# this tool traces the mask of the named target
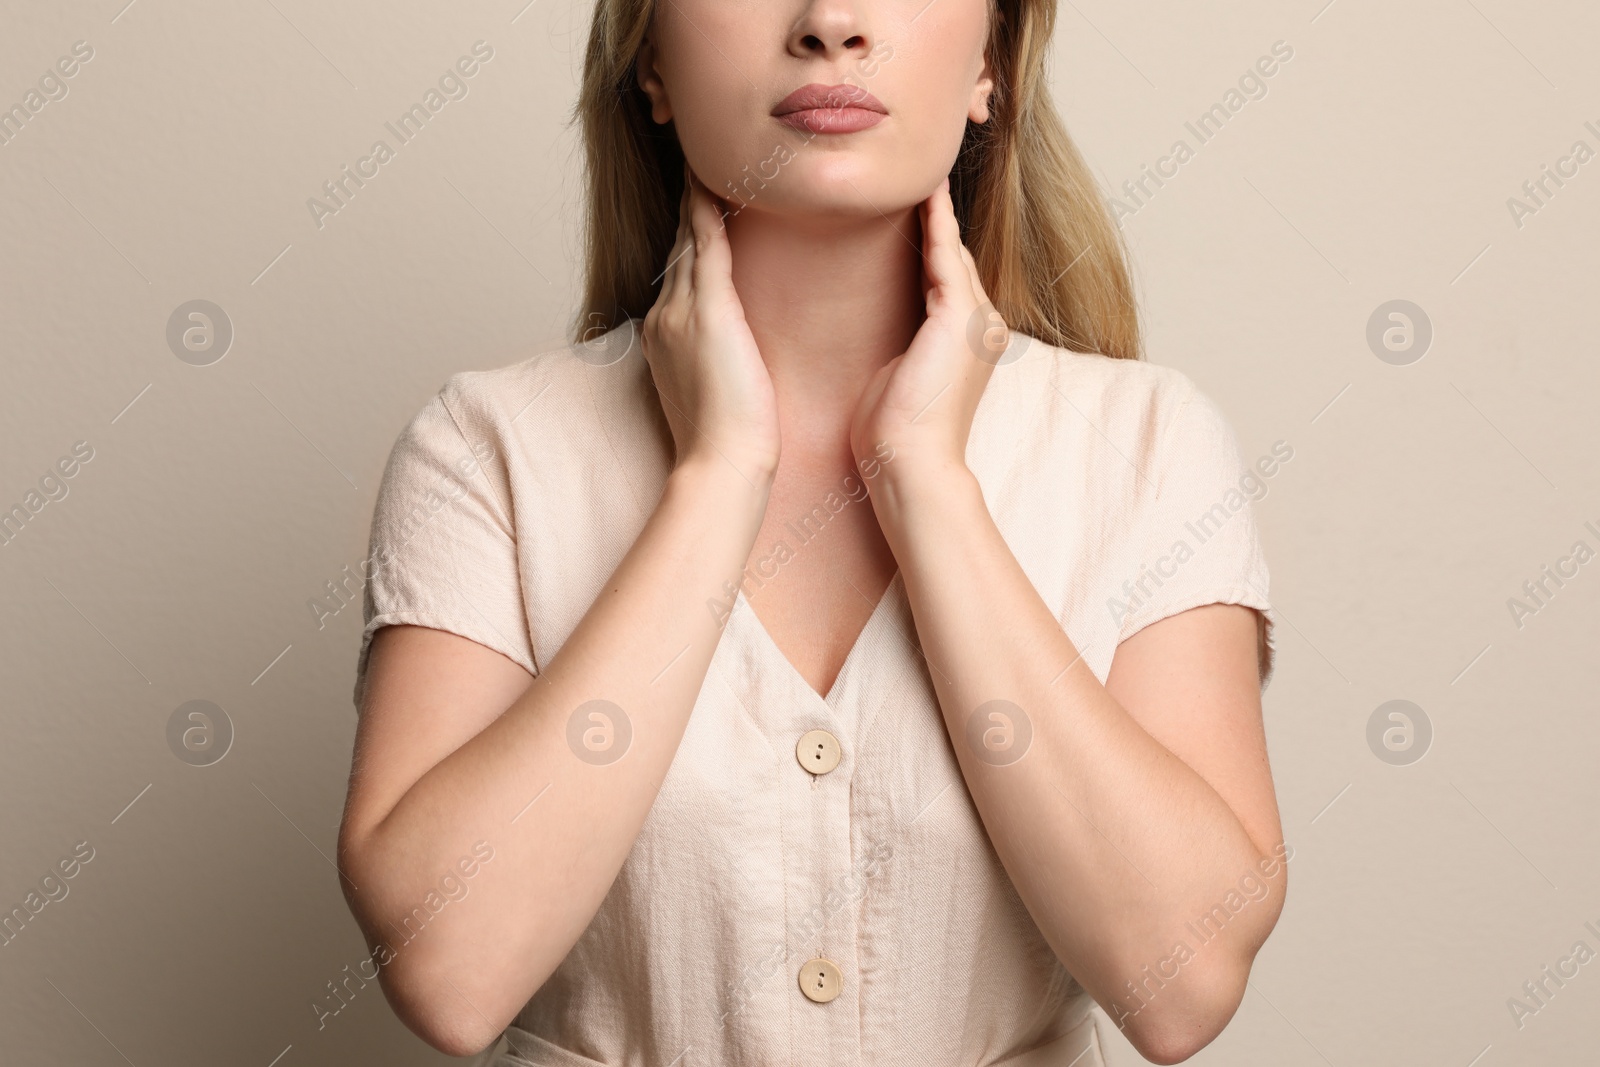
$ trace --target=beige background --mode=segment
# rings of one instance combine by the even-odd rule
[[[10,107],[81,39],[95,54],[0,152],[0,316],[6,322],[0,508],[17,503],[80,440],[95,454],[0,554],[3,825],[0,906],[13,908],[81,840],[95,856],[0,956],[0,1059],[21,1064],[420,1064],[443,1060],[402,1028],[373,984],[319,1031],[311,1002],[365,951],[330,866],[355,722],[351,699],[360,605],[318,625],[306,601],[363,558],[375,487],[395,434],[452,371],[511,363],[562,332],[575,300],[578,140],[565,126],[590,9],[553,0],[462,3],[150,0],[4,4],[0,9],[0,106]],[[1290,900],[1233,1024],[1196,1064],[1562,1064],[1593,1060],[1600,962],[1590,963],[1519,1030],[1506,1001],[1600,925],[1598,562],[1589,563],[1519,630],[1506,601],[1580,539],[1600,550],[1595,357],[1600,160],[1590,162],[1519,229],[1505,202],[1581,139],[1600,149],[1599,13],[1576,0],[1528,8],[1506,0],[1062,4],[1053,79],[1067,122],[1110,191],[1154,161],[1277,40],[1295,56],[1128,221],[1154,360],[1182,368],[1225,407],[1250,459],[1284,439],[1295,451],[1258,507],[1283,625],[1266,715],[1293,871]],[[481,38],[495,58],[321,230],[305,204]],[[200,769],[176,759],[165,736],[174,708],[198,698],[224,707],[237,734],[224,760]],[[202,368],[178,360],[164,338],[173,309],[197,297],[222,306],[236,333],[226,357]],[[1380,362],[1364,339],[1369,315],[1392,298],[1418,303],[1435,328],[1427,355],[1407,367]],[[1380,703],[1402,697],[1423,708],[1435,732],[1425,759],[1392,767],[1368,748],[1366,723]]]

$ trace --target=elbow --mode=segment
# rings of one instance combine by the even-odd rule
[[[426,1029],[412,1029],[417,1036],[438,1051],[452,1057],[463,1058],[477,1056],[497,1041],[502,1031],[488,1032],[480,1019],[457,1016],[453,1018],[437,1019]]]
[[[415,974],[391,965],[380,978],[380,985],[394,1013],[412,1033],[439,1052],[458,1058],[475,1056],[497,1041],[505,1027],[497,1028],[465,998],[468,994],[447,978]]]
[[[1286,897],[1287,867],[1283,866],[1277,893],[1262,898],[1247,924],[1228,927],[1232,937],[1210,943],[1215,947],[1201,948],[1193,959],[1185,957],[1170,961],[1183,966],[1175,984],[1165,987],[1158,981],[1143,986],[1148,1002],[1141,995],[1138,1009],[1122,1015],[1120,1026],[1132,1045],[1148,1062],[1166,1065],[1184,1063],[1217,1038],[1236,1013],[1247,990],[1254,959],[1276,925]],[[1148,984],[1152,977],[1147,966],[1144,972]]]
[[[1138,1053],[1148,1062],[1163,1065],[1179,1064],[1187,1061],[1212,1042],[1221,1032],[1231,1017],[1231,1011],[1224,1016],[1197,1015],[1178,1020],[1154,1021],[1144,1025],[1129,1025],[1123,1032]]]
[[[1140,1056],[1150,1063],[1162,1065],[1181,1064],[1191,1058],[1214,1039],[1215,1035],[1205,1036],[1178,1032],[1164,1033],[1144,1031],[1137,1037],[1130,1033],[1130,1041]]]
[[[1169,999],[1165,1005],[1154,1002],[1124,1021],[1123,1032],[1138,1053],[1149,1062],[1163,1065],[1180,1064],[1190,1059],[1218,1037],[1236,1013],[1247,988],[1250,968],[1249,961],[1230,961],[1210,968],[1208,973],[1185,975],[1199,980],[1191,983],[1187,997]]]
[[[455,951],[450,940],[436,935],[417,943],[392,939],[382,931],[410,930],[412,915],[396,910],[393,893],[385,893],[387,872],[369,840],[359,840],[353,835],[339,843],[339,867],[350,876],[342,879],[348,904],[369,944],[377,945],[372,954],[380,989],[397,1018],[416,1036],[439,1052],[456,1057],[474,1056],[496,1041],[505,1027],[495,1028],[491,1020],[506,1010],[502,1002],[465,975],[475,973],[468,962]],[[352,883],[365,888],[352,892]]]

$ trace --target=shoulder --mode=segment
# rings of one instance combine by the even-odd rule
[[[444,414],[470,443],[530,441],[564,441],[576,448],[587,448],[591,434],[605,435],[608,422],[624,421],[635,412],[651,382],[638,337],[637,320],[629,321],[584,343],[553,339],[534,345],[532,354],[490,368],[455,371],[429,402],[435,422]]]
[[[541,394],[571,392],[570,345],[559,342],[538,346],[532,355],[491,368],[455,371],[408,416],[396,437],[384,468],[380,498],[397,502],[433,490],[454,500],[462,490],[486,475],[490,483],[506,483],[512,473],[495,459],[517,454],[515,435]]]
[[[1167,427],[1187,405],[1202,394],[1192,377],[1177,368],[1143,360],[1114,358],[1096,353],[1077,352],[1052,346],[1051,383],[1066,402],[1097,413],[1101,429],[1133,429],[1145,431]]]
[[[1243,467],[1238,438],[1223,408],[1188,373],[1171,366],[1072,350],[1035,341],[1013,369],[1019,372],[1008,389],[1028,430],[1010,455],[1056,491],[1071,491],[1097,507],[1120,507],[1130,522],[1204,485],[1208,491],[1237,480]]]
[[[426,455],[428,467],[470,459],[462,467],[478,474],[522,530],[535,516],[594,514],[596,523],[616,523],[642,506],[662,487],[673,456],[670,432],[656,399],[653,379],[638,339],[637,320],[633,320],[588,342],[557,341],[534,346],[530,355],[497,366],[453,372],[417,415],[403,437],[401,452]]]
[[[535,345],[533,354],[489,368],[456,371],[449,376],[438,393],[438,400],[465,432],[474,429],[481,431],[500,429],[527,414],[532,405],[543,400],[569,400],[588,389],[585,372],[594,368],[581,357],[585,347],[557,339]]]
[[[1098,450],[1108,447],[1139,468],[1169,446],[1178,428],[1199,420],[1210,426],[1227,425],[1220,409],[1188,374],[1176,368],[1143,360],[1113,358],[1097,353],[1078,351],[1033,340],[1020,362],[1021,394],[1032,392],[1042,397],[1043,412],[1040,427],[1049,440]]]

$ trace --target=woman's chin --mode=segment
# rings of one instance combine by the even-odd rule
[[[767,177],[748,171],[726,181],[716,192],[727,203],[730,212],[742,214],[752,212],[773,216],[855,221],[891,217],[915,205],[937,186],[942,174],[929,177],[884,174],[884,168],[864,165],[839,166],[839,160],[817,161],[806,167],[797,160]]]
[[[779,197],[758,195],[743,202],[729,198],[730,223],[737,217],[761,217],[764,221],[801,227],[810,225],[821,229],[855,227],[865,222],[879,222],[886,218],[891,219],[915,207],[914,203],[901,203],[902,197],[883,200],[856,192],[847,186],[843,193],[835,195],[819,193],[802,197]]]

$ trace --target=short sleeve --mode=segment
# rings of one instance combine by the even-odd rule
[[[1253,505],[1270,491],[1271,477],[1287,456],[1271,452],[1249,467],[1244,464],[1235,433],[1216,403],[1190,383],[1144,468],[1147,481],[1143,488],[1154,495],[1138,512],[1125,569],[1128,580],[1112,594],[1112,609],[1120,624],[1119,643],[1154,622],[1197,606],[1214,603],[1238,604],[1261,610],[1266,621],[1259,654],[1263,686],[1272,670],[1271,628],[1276,621],[1269,600],[1269,575]]]
[[[363,701],[371,639],[377,630],[390,624],[410,624],[453,632],[501,653],[533,674],[537,674],[521,589],[516,541],[509,511],[505,461],[491,440],[468,441],[450,408],[458,379],[452,379],[405,427],[391,450],[377,495],[364,574],[364,625],[358,657],[354,700],[359,713]]]

